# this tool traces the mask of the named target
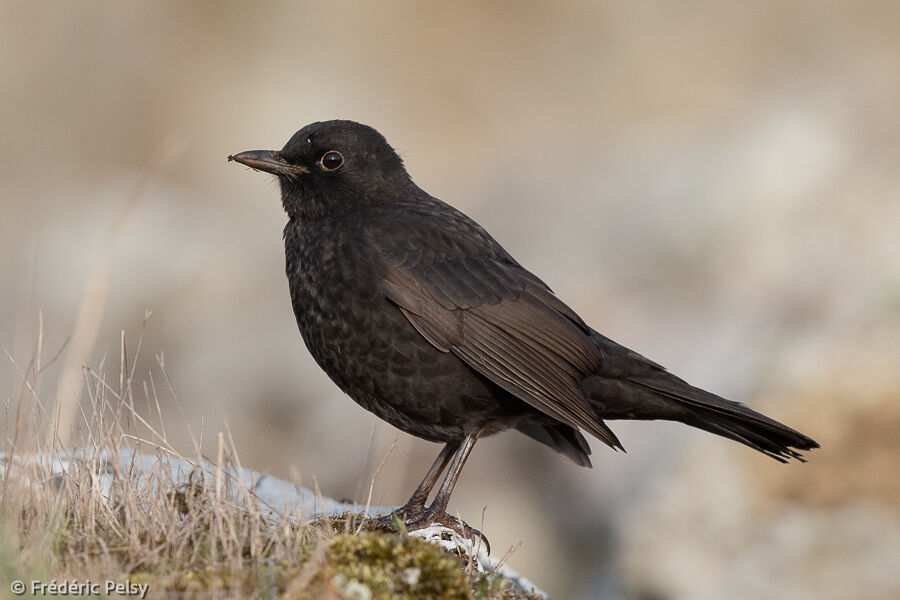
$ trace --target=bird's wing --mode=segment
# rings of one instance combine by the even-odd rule
[[[428,341],[441,351],[454,353],[473,369],[535,408],[567,425],[583,428],[614,448],[622,446],[614,434],[593,412],[579,390],[578,381],[598,368],[602,353],[590,339],[586,327],[577,314],[554,295],[544,283],[513,261],[491,238],[492,245],[474,244],[478,253],[461,244],[425,251],[406,240],[407,249],[387,266],[384,278],[385,294]],[[470,236],[462,235],[456,239],[473,241]]]

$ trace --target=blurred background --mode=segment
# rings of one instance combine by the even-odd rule
[[[225,161],[243,149],[280,148],[294,131],[310,121],[344,117],[374,125],[399,150],[418,185],[473,216],[596,328],[701,386],[753,406],[809,434],[824,446],[805,464],[782,465],[726,440],[666,423],[611,423],[629,453],[614,453],[594,442],[594,470],[582,469],[514,432],[479,442],[450,507],[486,531],[497,554],[521,542],[508,563],[557,598],[658,600],[687,598],[900,599],[900,125],[900,3],[599,3],[90,2],[0,2],[0,7],[0,315],[0,391],[7,405],[21,396],[22,377],[40,339],[45,363],[70,340],[43,376],[44,398],[77,398],[83,362],[118,375],[122,330],[131,353],[144,330],[134,378],[165,389],[162,361],[176,395],[160,392],[168,437],[190,455],[189,426],[213,456],[215,435],[229,423],[244,466],[319,486],[325,496],[365,500],[372,474],[396,441],[373,487],[375,503],[403,503],[439,449],[382,424],[343,395],[314,365],[296,330],[284,276],[281,232],[285,219],[273,178]]]

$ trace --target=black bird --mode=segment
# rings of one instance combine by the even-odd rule
[[[474,220],[419,188],[406,172],[402,160],[377,130],[354,121],[337,120],[310,124],[295,133],[280,151],[246,151],[227,158],[277,176],[288,221],[284,231],[287,276],[296,320],[308,350],[328,376],[357,403],[399,429],[430,441],[446,444],[411,498],[397,513],[412,530],[437,521],[471,534],[474,530],[446,514],[450,494],[477,439],[513,428],[557,451],[582,466],[590,466],[590,448],[579,430],[585,430],[614,449],[623,447],[605,420],[628,419],[676,421],[732,439],[782,462],[819,445],[814,440],[750,408],[688,384],[659,365],[593,330],[539,278],[524,268]],[[426,499],[449,463],[447,475],[429,507]]]

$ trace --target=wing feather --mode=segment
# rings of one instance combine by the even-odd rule
[[[538,279],[517,265],[510,265],[491,260],[458,258],[410,266],[407,253],[404,263],[388,268],[385,278],[385,292],[417,330],[439,350],[456,354],[473,369],[542,412],[571,427],[583,428],[614,448],[622,446],[614,434],[593,412],[578,388],[578,381],[598,368],[603,353],[590,341],[582,321]]]

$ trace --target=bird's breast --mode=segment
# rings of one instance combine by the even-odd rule
[[[317,348],[332,347],[337,353],[340,340],[348,341],[357,330],[364,315],[371,315],[381,302],[375,256],[367,253],[358,240],[335,228],[318,223],[316,227],[307,227],[285,235],[286,255],[286,268],[293,307],[301,333],[309,346],[312,341]]]
[[[493,420],[492,412],[503,408],[494,397],[496,390],[451,353],[441,352],[426,340],[384,294],[381,265],[376,250],[369,250],[355,236],[323,227],[303,237],[300,232],[285,232],[287,273],[296,320],[305,343],[316,362],[341,389],[363,407],[402,430],[437,442],[462,438],[471,419]]]
[[[414,333],[400,311],[388,301],[382,290],[381,271],[377,254],[366,246],[352,229],[320,226],[285,236],[288,278],[293,308],[299,329],[306,345],[317,363],[343,390],[363,404],[362,398],[377,395],[379,385],[402,365],[417,358],[418,347],[425,345],[412,337]]]

